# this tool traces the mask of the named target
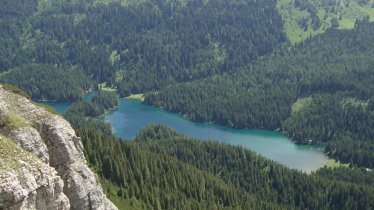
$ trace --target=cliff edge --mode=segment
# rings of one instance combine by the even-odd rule
[[[106,197],[94,173],[87,165],[83,152],[83,145],[68,122],[58,115],[53,114],[22,96],[14,93],[0,85],[0,209],[71,209],[75,210],[96,209],[117,209]]]

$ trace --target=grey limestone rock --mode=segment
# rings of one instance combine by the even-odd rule
[[[24,161],[16,171],[12,171],[8,168],[0,171],[0,209],[75,209],[79,210],[92,209],[101,209],[106,210],[117,209],[106,197],[100,185],[93,172],[88,166],[83,153],[83,145],[68,122],[58,115],[49,112],[24,97],[13,93],[5,89],[0,86],[0,134],[6,139],[10,139],[18,150],[31,157]],[[12,161],[20,162],[14,156]],[[1,163],[5,160],[0,159]]]

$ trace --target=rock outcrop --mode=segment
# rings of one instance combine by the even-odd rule
[[[75,209],[79,210],[90,209],[117,209],[106,197],[94,174],[87,165],[83,152],[83,145],[68,122],[58,115],[54,114],[35,104],[26,98],[7,90],[0,86],[0,132],[1,136],[0,153],[0,195],[0,209]]]
[[[0,158],[1,162],[0,169],[0,209],[49,209],[53,210],[62,209],[70,209],[69,200],[63,192],[64,183],[53,168],[43,162],[33,155],[27,152],[22,150],[11,140],[0,135]]]

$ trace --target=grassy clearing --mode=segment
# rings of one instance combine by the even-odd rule
[[[374,1],[372,0],[366,5],[359,5],[357,2],[351,1],[344,6],[340,5],[336,5],[334,12],[326,10],[326,2],[314,0],[309,0],[316,8],[318,12],[318,16],[321,22],[321,26],[319,29],[315,30],[312,29],[312,23],[310,19],[310,14],[305,10],[300,10],[294,6],[294,0],[278,0],[277,5],[278,10],[284,22],[284,31],[291,43],[297,43],[308,38],[308,37],[316,35],[322,33],[326,30],[331,27],[331,20],[334,18],[338,19],[339,25],[338,29],[350,29],[354,27],[354,24],[357,19],[361,19],[366,16],[370,16],[370,21],[374,21],[374,9],[372,6],[374,3]],[[299,24],[301,19],[306,19],[308,27],[305,31]]]
[[[125,98],[129,99],[133,99],[141,101],[144,101],[145,97],[144,94],[133,94]]]
[[[311,21],[309,18],[309,13],[305,10],[301,11],[294,7],[294,0],[279,0],[277,7],[285,23],[284,27],[284,31],[291,43],[297,43],[301,41],[306,39],[311,36],[322,33],[328,28],[330,27],[331,18],[324,19],[326,11],[322,9],[318,9],[318,16],[322,21],[321,26],[318,30],[314,31],[311,25]],[[307,22],[308,28],[305,32],[304,29],[300,27],[298,23],[302,19],[309,19]]]
[[[345,167],[349,167],[349,164],[344,164],[339,161],[338,161],[334,159],[329,158],[325,165],[329,168],[334,168]]]
[[[350,29],[354,28],[354,21],[353,21],[350,19],[341,19],[343,20],[339,20],[339,27],[337,28],[342,29]]]
[[[368,7],[360,7],[360,9],[363,13],[367,13],[365,14],[369,15],[370,19],[370,21],[374,21],[374,7],[370,7],[366,6]],[[372,3],[374,6],[374,1]]]

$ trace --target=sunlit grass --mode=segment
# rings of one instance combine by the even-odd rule
[[[371,6],[374,2],[373,0],[366,5],[360,5],[355,2],[350,2],[349,6],[341,8],[339,7],[338,11],[334,13],[328,12],[316,1],[311,0],[312,4],[314,2],[317,7],[318,14],[317,14],[321,21],[321,27],[316,30],[312,29],[311,21],[310,18],[307,22],[308,28],[305,32],[304,29],[299,26],[298,22],[302,19],[308,19],[310,15],[306,10],[301,11],[294,6],[294,0],[278,0],[277,5],[278,10],[284,22],[284,31],[288,38],[291,43],[297,43],[310,37],[322,33],[331,27],[331,22],[332,18],[337,18],[339,22],[339,29],[352,29],[354,26],[356,20],[364,17],[368,15],[370,17],[370,21],[374,21],[374,8]]]
[[[125,98],[139,100],[141,101],[144,101],[145,97],[144,94],[133,94]]]

